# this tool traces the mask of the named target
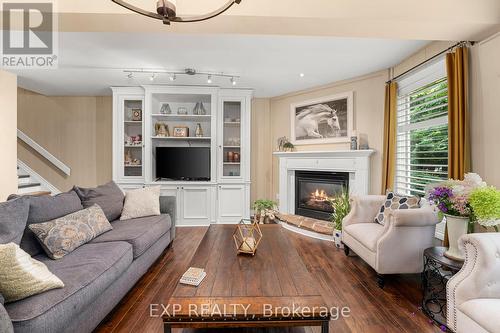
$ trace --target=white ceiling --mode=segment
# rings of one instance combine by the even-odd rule
[[[208,35],[149,33],[69,33],[59,33],[59,70],[33,70],[17,71],[20,86],[47,95],[110,95],[110,86],[152,84],[148,75],[137,75],[132,82],[122,70],[135,68],[176,70],[191,67],[198,70],[231,73],[241,76],[237,87],[254,88],[257,97],[271,97],[366,74],[391,67],[426,45],[427,41],[355,38],[238,35]],[[206,77],[179,77],[174,84],[206,84]],[[229,87],[229,79],[214,79],[213,85]],[[154,84],[170,84],[169,78],[165,75],[155,79]],[[303,78],[298,77],[300,73],[306,74]]]

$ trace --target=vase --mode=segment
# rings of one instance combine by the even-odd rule
[[[203,104],[203,102],[200,102],[199,105],[199,114],[202,115],[206,115],[207,113],[207,112]]]
[[[343,249],[344,247],[343,243],[342,242],[342,231],[340,230],[336,230],[335,228],[334,233],[334,240],[335,246],[339,249]]]
[[[443,255],[453,260],[464,261],[465,257],[463,251],[459,247],[458,240],[459,242],[460,237],[468,233],[469,217],[465,217],[455,216],[445,214],[446,220],[447,231],[449,243],[449,249]]]
[[[193,110],[193,115],[199,115],[200,113],[199,114],[200,110],[200,104],[201,103],[197,102]]]
[[[195,134],[196,137],[203,137],[203,131],[200,123],[197,123]]]
[[[163,104],[160,110],[160,114],[171,114],[172,112],[170,107],[168,103],[164,104]]]

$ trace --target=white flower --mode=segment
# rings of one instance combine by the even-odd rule
[[[466,183],[470,186],[475,187],[486,187],[486,184],[478,174],[474,173],[468,173],[465,175],[464,182]]]
[[[494,227],[492,226],[500,225],[500,220],[478,220],[477,222],[481,225],[485,227]]]
[[[462,185],[457,184],[452,187],[452,191],[455,196],[461,196],[465,194],[466,187]]]

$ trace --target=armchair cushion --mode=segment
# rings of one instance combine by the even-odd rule
[[[459,305],[459,310],[487,331],[491,333],[500,333],[500,318],[498,315],[500,308],[500,299],[493,299],[483,298],[481,299],[475,299],[467,301]]]
[[[356,224],[349,225],[343,230],[367,248],[374,252],[376,251],[376,245],[378,240],[383,233],[385,228],[382,225],[374,223],[362,223]]]
[[[374,221],[380,225],[384,225],[390,213],[397,210],[410,209],[420,208],[420,198],[416,196],[410,196],[398,195],[391,191],[388,191],[386,199],[384,203],[381,207]]]

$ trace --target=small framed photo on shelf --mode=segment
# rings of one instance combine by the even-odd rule
[[[132,121],[142,121],[142,110],[140,109],[132,109]]]
[[[173,137],[189,137],[189,127],[185,126],[177,126],[173,127]]]

